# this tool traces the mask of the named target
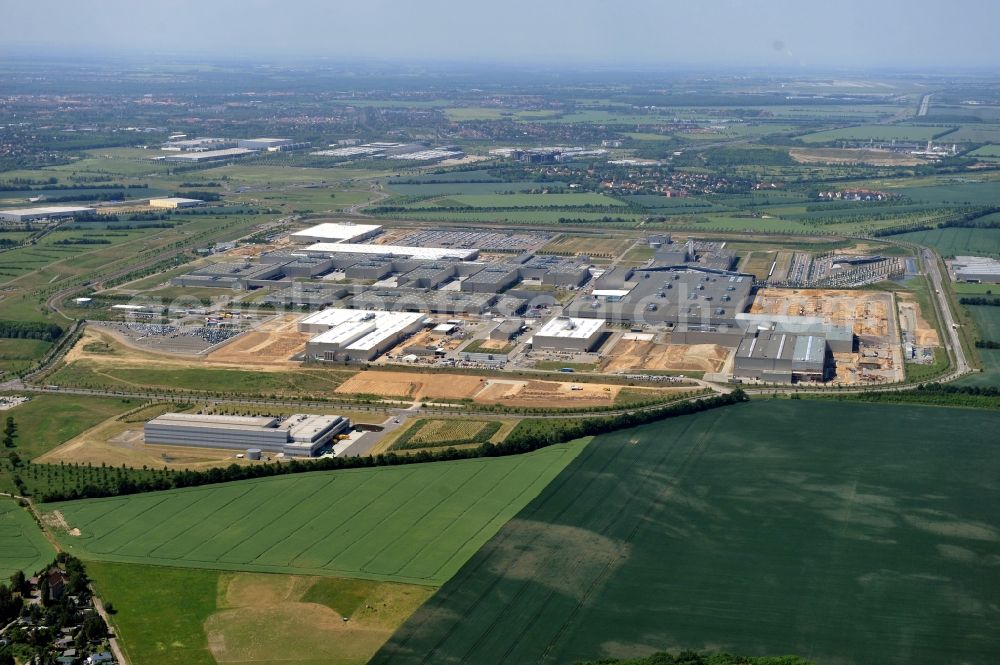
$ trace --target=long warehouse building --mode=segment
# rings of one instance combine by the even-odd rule
[[[391,257],[402,257],[433,261],[451,258],[466,261],[475,260],[480,253],[477,249],[405,246],[397,245],[378,245],[326,242],[322,242],[307,246],[302,250],[307,254],[313,256],[329,257],[340,254],[361,254]]]
[[[299,322],[299,332],[316,333],[306,344],[306,355],[311,359],[327,361],[352,362],[365,362],[373,359],[397,345],[406,338],[423,327],[425,316],[419,313],[328,308],[308,316]]]
[[[339,243],[353,243],[368,239],[378,234],[383,229],[381,225],[368,224],[336,223],[331,222],[319,224],[290,234],[288,239],[297,244],[308,244],[328,242]]]
[[[336,436],[351,428],[351,423],[348,419],[338,415],[295,414],[282,421],[277,418],[176,413],[167,413],[147,422],[144,427],[144,439],[146,444],[156,444],[237,450],[256,448],[272,453],[282,453],[289,456],[313,456]]]
[[[48,206],[31,208],[0,210],[0,220],[18,222],[25,222],[43,219],[57,219],[89,214],[94,214],[97,210],[93,207],[65,206]]]

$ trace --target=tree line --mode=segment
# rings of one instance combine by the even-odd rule
[[[964,305],[983,306],[993,306],[995,307],[1000,306],[1000,298],[995,297],[991,298],[980,296],[973,296],[971,297],[961,297],[959,300],[960,304]]]
[[[136,474],[124,474],[105,486],[88,484],[51,490],[39,498],[43,502],[48,502],[124,495],[307,472],[387,466],[488,457],[499,457],[524,453],[587,436],[593,436],[740,403],[749,400],[744,391],[739,388],[728,394],[717,395],[643,411],[634,411],[612,416],[577,419],[530,419],[521,421],[501,443],[485,442],[476,447],[466,449],[422,450],[410,455],[390,452],[367,457],[333,457],[304,461],[297,460],[242,466],[236,464],[199,471],[186,470],[150,477],[148,473],[139,478]]]
[[[34,339],[52,342],[61,337],[64,331],[59,325],[52,323],[0,320],[0,338],[17,339]]]

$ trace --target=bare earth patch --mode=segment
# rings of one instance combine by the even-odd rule
[[[719,372],[727,359],[728,351],[721,346],[710,344],[683,345],[679,344],[657,344],[651,341],[633,340],[621,340],[604,360],[601,370],[608,373],[646,370],[657,371],[692,371]]]
[[[805,164],[818,163],[843,164],[866,164],[878,166],[911,166],[925,164],[926,161],[912,155],[884,150],[870,149],[812,148],[814,149],[792,148],[788,152],[795,161]]]
[[[206,620],[204,627],[209,649],[218,663],[318,663],[340,665],[361,665],[369,660],[400,624],[434,592],[432,588],[390,583],[280,575],[238,573],[221,576],[217,605],[220,609]],[[305,601],[315,585],[323,585],[328,602],[345,605],[343,612],[320,602]],[[345,593],[338,593],[337,585],[344,585]]]

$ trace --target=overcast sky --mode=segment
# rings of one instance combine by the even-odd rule
[[[126,52],[141,55],[217,55],[267,59],[283,55],[427,60],[532,62],[542,64],[689,66],[773,66],[799,68],[901,68],[996,67],[1000,62],[1000,1],[984,0],[704,0],[349,0],[5,0],[0,15],[0,46],[79,52]]]

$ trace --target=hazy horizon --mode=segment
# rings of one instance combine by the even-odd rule
[[[875,2],[848,0],[828,9],[785,0],[752,3],[744,0],[706,2],[698,6],[641,0],[615,3],[599,0],[532,2],[516,0],[489,6],[445,0],[425,0],[419,3],[379,0],[362,3],[320,2],[316,0],[216,0],[131,3],[124,0],[107,0],[96,6],[60,0],[41,0],[6,7],[0,31],[0,48],[45,54],[118,55],[125,57],[216,57],[230,59],[372,59],[479,64],[640,68],[729,67],[820,70],[853,69],[984,69],[1000,64],[1000,46],[993,34],[1000,21],[1000,5],[968,0],[946,4],[927,0]]]

